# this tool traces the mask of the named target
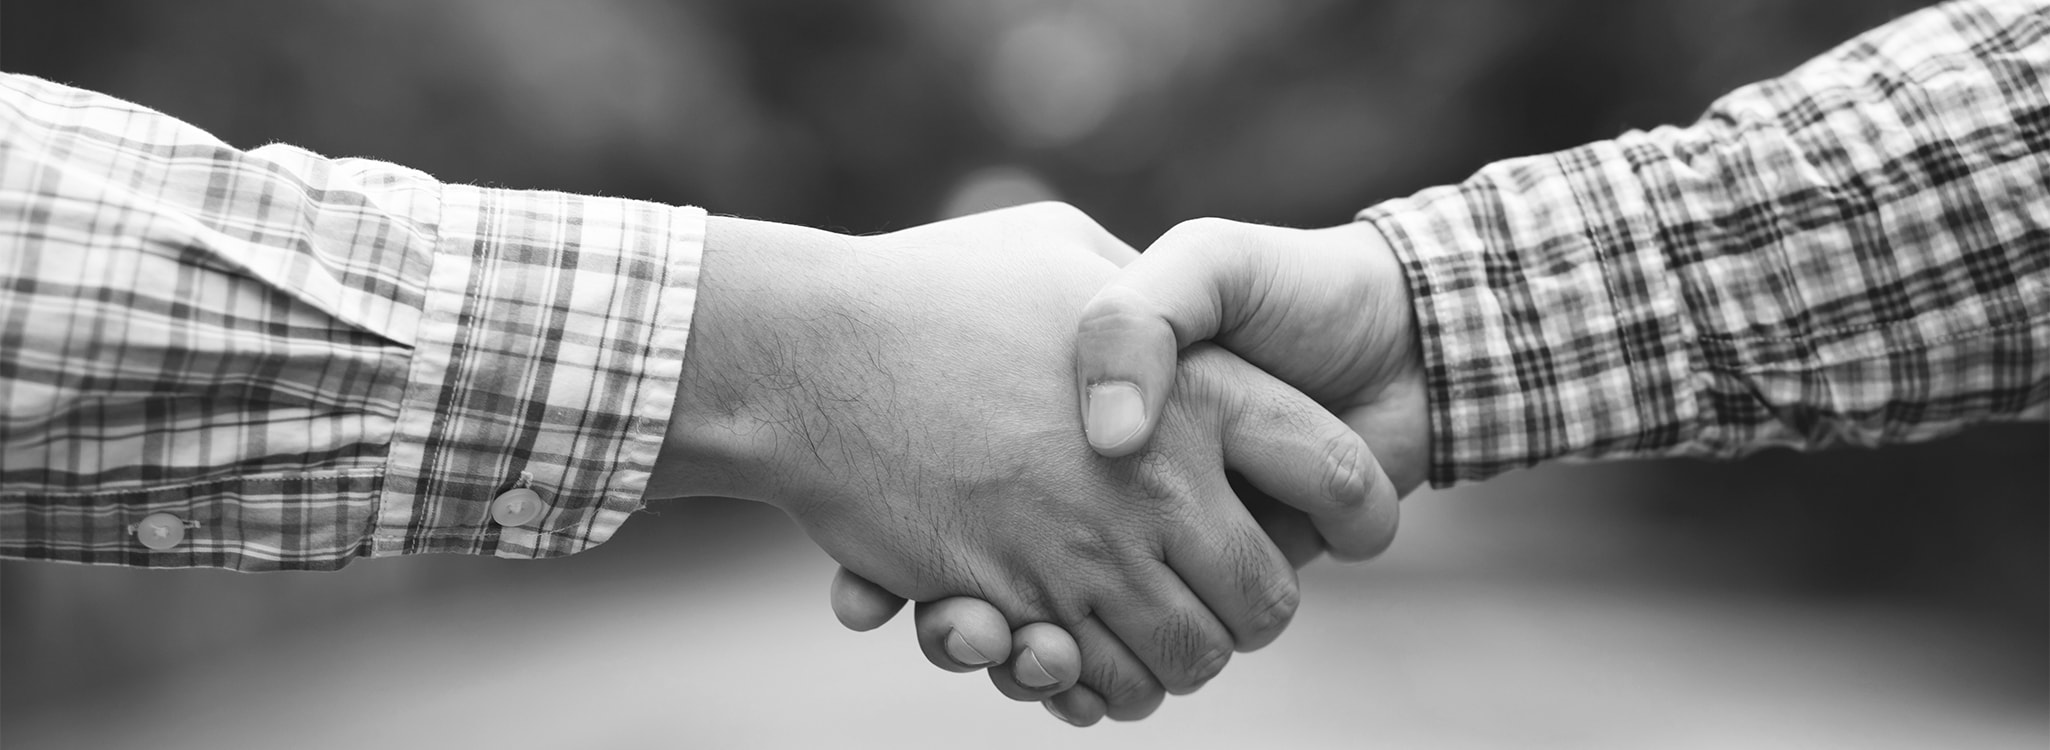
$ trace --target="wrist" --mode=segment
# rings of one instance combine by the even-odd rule
[[[1369,397],[1379,423],[1402,425],[1406,434],[1397,439],[1375,429],[1362,431],[1399,492],[1406,494],[1427,480],[1434,443],[1423,343],[1410,278],[1394,245],[1380,227],[1371,222],[1357,221],[1327,231],[1343,231],[1361,252],[1367,274],[1378,286],[1365,302],[1366,315],[1377,322],[1377,329],[1387,332],[1385,370],[1377,380],[1380,388]]]
[[[804,227],[714,215],[708,219],[696,304],[673,409],[659,460],[650,479],[650,497],[715,496],[772,502],[787,494],[781,490],[788,478],[778,465],[788,430],[776,428],[777,414],[787,412],[793,369],[808,356],[804,348],[816,340],[799,330],[807,320],[806,310],[824,291],[821,282],[835,276],[832,264],[848,256],[853,238]]]
[[[1402,441],[1370,440],[1397,490],[1404,495],[1427,481],[1435,444],[1430,395],[1426,377],[1425,352],[1410,279],[1394,247],[1380,228],[1369,222],[1355,222],[1377,275],[1388,282],[1378,301],[1377,314],[1383,316],[1396,339],[1391,344],[1391,372],[1376,399],[1385,408],[1387,418],[1415,433]]]
[[[1390,334],[1388,363],[1393,372],[1384,379],[1390,389],[1402,387],[1421,387],[1423,378],[1423,346],[1409,277],[1393,245],[1380,228],[1370,222],[1357,221],[1329,231],[1344,231],[1361,250],[1366,264],[1366,274],[1377,281],[1378,287],[1365,303],[1370,306],[1367,314],[1380,323]]]

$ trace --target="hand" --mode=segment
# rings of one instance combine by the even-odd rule
[[[1387,475],[1373,489],[1375,502],[1393,499],[1419,485],[1427,473],[1431,435],[1418,335],[1405,275],[1391,247],[1373,225],[1362,222],[1309,231],[1215,219],[1197,219],[1174,227],[1086,304],[1078,334],[1077,370],[1089,443],[1105,456],[1124,456],[1147,445],[1172,392],[1178,349],[1202,341],[1213,341],[1325,405],[1363,437]],[[1113,394],[1127,385],[1139,389],[1142,408],[1134,410]]]
[[[1070,207],[1042,203],[862,239],[728,218],[714,221],[672,430],[650,491],[742,497],[778,504],[843,565],[895,594],[927,601],[965,594],[989,601],[1010,622],[1056,622],[1073,635],[1083,653],[1082,680],[1106,699],[1112,712],[1149,712],[1161,689],[1189,691],[1217,673],[1234,647],[1252,648],[1270,641],[1292,616],[1296,594],[1293,571],[1228,488],[1222,466],[1238,468],[1253,485],[1337,528],[1374,533],[1362,520],[1367,486],[1324,480],[1374,472],[1356,436],[1314,403],[1220,350],[1192,350],[1176,379],[1180,387],[1159,418],[1157,448],[1107,462],[1072,441],[1077,415],[1064,402],[1073,366],[1072,330],[1084,300],[1116,271],[1096,250],[1117,242]]]
[[[951,672],[967,672],[982,668],[1001,693],[1017,701],[1041,701],[1056,717],[1078,726],[1087,726],[1103,719],[1112,707],[1089,686],[1075,684],[1080,658],[1074,638],[1061,628],[1047,623],[1030,623],[1013,632],[1001,613],[987,603],[969,596],[918,603],[914,617],[915,637],[929,662]],[[1309,517],[1234,479],[1232,485],[1250,512],[1296,570],[1323,554],[1324,546]],[[894,617],[906,602],[842,567],[831,583],[831,607],[844,626],[864,632],[879,627]],[[1111,716],[1121,719],[1141,719],[1157,706],[1160,697],[1154,694],[1136,706],[1124,705]],[[978,666],[981,654],[1009,654],[1002,664]],[[960,651],[963,644],[972,644],[972,651]]]
[[[1078,378],[1085,388],[1111,382],[1133,383],[1142,395],[1141,407],[1123,415],[1084,400],[1092,445],[1107,455],[1123,455],[1146,445],[1169,391],[1178,345],[1212,338],[1332,408],[1363,436],[1387,472],[1387,484],[1376,491],[1377,502],[1389,505],[1386,529],[1394,530],[1392,499],[1422,482],[1429,450],[1429,426],[1408,290],[1399,264],[1377,229],[1362,223],[1320,230],[1297,230],[1207,219],[1184,223],[1167,234],[1093,299],[1085,310],[1079,345]],[[955,600],[920,609],[918,633],[922,646],[936,633],[965,632],[994,643],[1004,636],[1004,626],[980,602]],[[847,575],[835,581],[833,603],[845,623],[860,630],[882,624],[903,604]],[[1046,699],[1049,709],[1074,724],[1092,724],[1104,714],[1085,689],[1020,695],[1006,686],[1017,682],[1004,668],[991,668],[991,677],[1005,694],[1019,699]],[[1040,653],[1060,644],[1056,635],[1039,631]],[[1268,526],[1277,541],[1302,526]],[[927,647],[928,659],[945,668],[944,654]]]

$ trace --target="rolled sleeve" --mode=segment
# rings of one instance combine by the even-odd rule
[[[602,544],[639,506],[667,428],[691,321],[706,221],[702,210],[631,200],[444,184],[416,170],[363,159],[332,159],[283,144],[240,150],[167,115],[106,96],[24,76],[0,74],[0,352],[0,557],[154,567],[219,567],[240,570],[332,570],[361,557],[436,552],[547,558]],[[493,501],[519,487],[538,495],[539,515],[494,516]]]
[[[573,554],[606,541],[641,503],[671,412],[690,323],[705,222],[703,211],[627,200],[451,185],[443,189],[432,268],[429,272],[406,393],[398,416],[374,536],[373,555],[451,552],[524,558]],[[547,508],[538,519],[515,527],[493,523],[490,502],[516,486],[535,490]]]
[[[2050,72],[2050,12],[2039,2],[1979,0],[1946,3],[1902,17],[1773,80],[1741,88],[1715,103],[1695,125],[1633,132],[1571,150],[1490,164],[1465,182],[1378,205],[1360,213],[1387,236],[1406,269],[1421,333],[1433,431],[1431,481],[1440,487],[1550,460],[1739,454],[1771,446],[1877,445],[1938,437],[1984,421],[2043,418],[2050,407],[2050,98],[2038,81]]]

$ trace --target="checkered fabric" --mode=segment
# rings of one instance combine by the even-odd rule
[[[1778,78],[1734,91],[1690,127],[1635,132],[1562,152],[1495,163],[1458,185],[1432,189],[1362,211],[1398,249],[1414,297],[1430,390],[1434,486],[1476,480],[1546,460],[1688,455],[1725,457],[1769,446],[1871,445],[1931,438],[1986,420],[2043,418],[2050,410],[2050,130],[2050,7],[2039,1],[1952,2],[1902,17]]]
[[[422,173],[374,161],[326,158],[284,145],[241,151],[166,115],[105,96],[18,75],[0,75],[0,557],[144,566],[325,570],[364,556],[443,552],[539,558],[574,553],[603,542],[638,508],[670,415],[693,305],[705,219],[700,211],[632,201],[442,184]],[[539,491],[549,510],[526,527],[499,527],[488,517],[491,500],[517,485]],[[185,541],[162,551],[147,549],[131,531],[141,518],[170,512],[188,527]]]

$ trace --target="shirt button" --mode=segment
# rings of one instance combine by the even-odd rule
[[[492,502],[491,513],[494,521],[503,526],[522,526],[531,522],[540,517],[546,508],[545,504],[537,493],[530,489],[516,488],[503,493]]]
[[[164,550],[174,547],[182,541],[185,535],[186,528],[183,520],[173,514],[159,512],[145,517],[135,526],[135,533],[140,542],[146,547],[152,550]]]

